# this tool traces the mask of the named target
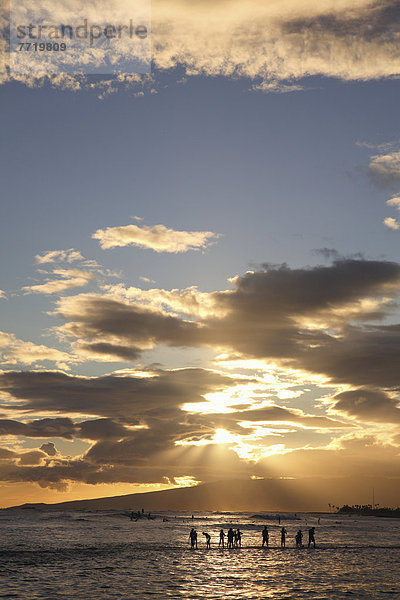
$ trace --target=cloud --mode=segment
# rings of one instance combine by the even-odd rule
[[[0,362],[4,365],[14,365],[19,363],[27,365],[31,365],[48,361],[55,362],[59,368],[68,368],[67,364],[77,362],[77,357],[63,351],[43,345],[39,345],[32,342],[27,342],[19,339],[14,335],[0,331]]]
[[[117,423],[111,419],[107,418],[92,420],[79,423],[76,428],[76,436],[82,439],[91,440],[110,440],[114,439],[119,440],[132,434],[132,432],[119,423]]]
[[[191,424],[193,431],[182,439],[185,441],[189,438],[193,443],[197,441],[202,443],[206,440],[212,441],[217,430],[222,430],[239,435],[239,444],[253,442],[255,454],[262,455],[263,449],[255,440],[262,439],[265,443],[267,436],[278,436],[283,437],[287,432],[288,425],[294,432],[300,428],[330,432],[337,429],[345,429],[354,427],[351,423],[337,420],[324,416],[307,414],[301,410],[282,407],[274,404],[242,410],[238,409],[227,413],[190,413],[186,418],[186,422]]]
[[[20,467],[45,464],[46,454],[39,450],[33,450],[26,452],[17,452],[10,450],[6,448],[0,448],[0,463],[2,462],[11,465],[17,465]],[[20,469],[17,469],[23,472],[24,468]],[[0,472],[4,469],[4,465]]]
[[[142,349],[133,347],[128,345],[124,345],[113,343],[102,342],[92,343],[81,343],[77,342],[73,347],[74,353],[82,359],[101,361],[105,362],[126,361],[130,362],[138,360],[141,357]]]
[[[202,338],[202,332],[200,327],[196,322],[184,321],[176,316],[164,314],[155,310],[120,301],[110,297],[93,294],[81,294],[76,296],[63,298],[57,303],[56,313],[69,321],[66,325],[58,329],[62,335],[74,338],[79,338],[81,344],[86,340],[91,343],[103,343],[121,346],[133,345],[133,350],[142,349],[150,349],[157,343],[164,343],[175,346],[185,346],[200,345],[194,341],[196,337]]]
[[[290,84],[274,80],[270,81],[263,81],[258,84],[254,84],[251,89],[255,91],[260,91],[266,93],[284,93],[300,91],[306,89],[302,86],[297,84]]]
[[[58,372],[8,372],[0,375],[0,388],[16,401],[14,411],[49,411],[67,414],[71,412],[104,416],[74,423],[68,416],[35,420],[25,423],[9,420],[0,420],[0,432],[4,435],[76,438],[93,442],[87,451],[76,457],[63,457],[56,449],[53,442],[44,442],[39,449],[28,452],[14,452],[6,448],[0,449],[0,479],[4,481],[33,481],[44,487],[62,488],[71,481],[93,484],[122,482],[151,483],[173,481],[180,477],[193,477],[201,482],[225,477],[266,476],[279,472],[281,476],[350,475],[358,474],[368,466],[368,473],[392,476],[398,469],[398,448],[390,442],[384,443],[375,436],[345,435],[324,448],[300,448],[292,451],[283,444],[280,453],[255,461],[238,457],[236,444],[266,450],[276,436],[281,437],[289,426],[330,432],[350,425],[325,416],[307,414],[302,411],[273,405],[240,410],[224,414],[203,414],[181,410],[187,401],[205,403],[206,395],[238,384],[238,380],[216,372],[199,369],[185,369],[173,371],[135,372],[90,378],[71,376]],[[350,407],[358,404],[342,394],[334,397],[335,403],[347,403],[334,408],[353,417]],[[213,442],[216,431],[222,429],[230,433],[232,441]],[[374,413],[379,411],[379,398],[370,396]],[[384,413],[388,408],[392,419],[393,406],[385,406],[382,413],[382,423],[388,418]],[[264,431],[267,424],[274,426],[269,433]],[[367,409],[369,420],[371,411]]]
[[[206,0],[194,3],[187,0],[155,0],[152,4],[152,32],[153,62],[157,70],[183,68],[186,76],[199,74],[212,76],[245,77],[256,81],[255,87],[263,91],[291,91],[300,87],[295,81],[304,77],[320,75],[348,80],[364,80],[390,77],[399,73],[398,18],[398,4],[396,0],[324,0],[317,3],[312,0],[283,0],[279,2],[259,2],[255,0],[229,0],[213,4]],[[107,23],[119,18],[123,23],[129,12],[129,1],[120,1],[116,4],[99,0],[93,7],[71,5],[77,13],[97,22],[103,18]],[[128,58],[132,47],[121,44],[113,44],[114,59]],[[66,23],[65,6],[55,5],[52,10],[52,22]],[[75,78],[59,75],[52,79],[59,85],[74,87],[82,83]],[[36,78],[29,75],[14,76],[28,85]],[[96,59],[100,62],[104,59],[106,50],[97,47]],[[93,51],[88,47],[82,59],[93,62]],[[110,89],[115,88],[115,80],[107,84]],[[8,78],[3,67],[3,79]],[[42,1],[38,6],[45,6]]]
[[[0,389],[12,399],[8,406],[15,412],[46,412],[64,414],[64,417],[40,419],[26,423],[10,420],[0,421],[0,432],[4,434],[33,437],[74,437],[95,442],[76,462],[76,466],[88,468],[95,480],[112,481],[112,477],[135,478],[143,482],[152,475],[142,471],[149,466],[162,477],[184,476],[186,472],[182,469],[183,455],[189,457],[192,453],[178,443],[183,441],[190,446],[200,440],[212,445],[216,430],[223,428],[235,436],[239,435],[256,451],[267,434],[259,432],[259,428],[269,423],[277,428],[276,436],[285,427],[331,431],[348,427],[346,423],[325,416],[311,415],[297,409],[288,409],[275,405],[232,411],[227,414],[194,412],[184,407],[207,405],[207,395],[221,393],[240,384],[243,393],[243,385],[255,384],[255,380],[230,377],[218,372],[201,369],[183,369],[171,371],[156,371],[143,373],[135,371],[103,377],[89,378],[70,376],[60,372],[7,372],[0,375]],[[96,415],[96,419],[74,423],[67,415]],[[97,471],[109,464],[111,479],[106,479]],[[243,468],[235,457],[236,468]],[[211,462],[206,468],[211,472],[213,468]],[[64,466],[72,466],[68,458]],[[112,476],[111,469],[117,469]],[[140,466],[141,474],[136,471]]]
[[[84,481],[88,483],[123,481],[153,482],[186,475],[189,463],[182,458],[191,454],[188,450],[176,447],[175,442],[182,438],[202,434],[203,430],[209,432],[212,426],[180,409],[189,400],[198,403],[205,402],[205,394],[215,392],[235,384],[235,379],[219,373],[197,369],[185,369],[174,371],[157,371],[144,374],[135,373],[95,378],[87,378],[68,376],[59,372],[8,372],[0,374],[0,388],[18,402],[10,405],[14,411],[47,412],[57,413],[102,415],[101,418],[74,423],[67,417],[34,421],[26,423],[4,419],[0,424],[3,435],[52,436],[61,436],[69,439],[70,435],[85,440],[93,440],[94,444],[83,456],[72,459],[57,456],[57,463],[32,471],[15,468],[15,455],[8,457],[12,464],[0,470],[0,479],[37,481],[44,486],[62,483],[67,480]],[[237,466],[241,462],[233,451],[227,453]],[[208,460],[209,465],[205,470],[215,471]]]
[[[57,455],[57,450],[54,444],[55,443],[49,442],[47,443],[45,443],[40,446],[40,450],[41,450],[50,456],[54,456]]]
[[[383,222],[389,228],[394,230],[398,230],[400,226],[400,224],[398,220],[391,217],[386,217]],[[390,198],[390,199],[386,201],[386,204],[391,207],[393,207],[400,211],[400,196],[396,195],[395,195]]]
[[[287,265],[267,265],[231,279],[232,288],[204,294],[196,288],[173,290],[107,287],[104,294],[79,294],[58,299],[55,313],[65,321],[58,333],[71,343],[72,356],[137,359],[143,350],[162,344],[172,347],[205,348],[225,352],[225,358],[246,359],[266,367],[261,375],[262,367],[248,367],[252,377],[244,375],[239,365],[235,376],[200,368],[165,370],[157,367],[129,369],[100,377],[73,376],[59,371],[0,372],[0,391],[5,400],[0,428],[1,435],[38,438],[46,444],[56,437],[81,440],[79,457],[46,454],[46,448],[32,450],[33,455],[4,454],[0,478],[6,481],[35,481],[44,486],[63,486],[68,480],[89,483],[135,482],[154,483],[188,476],[207,481],[225,474],[266,476],[275,467],[284,477],[320,473],[329,466],[338,474],[341,461],[355,454],[349,470],[366,469],[373,449],[376,453],[373,465],[393,474],[397,464],[395,440],[378,438],[384,423],[386,436],[398,426],[397,391],[400,385],[397,358],[400,354],[400,325],[393,320],[393,311],[400,287],[400,265],[392,261],[336,258],[331,265],[290,269]],[[320,386],[330,386],[329,397],[318,397],[316,409],[281,406],[305,391],[305,381],[318,381]],[[285,371],[293,389],[289,395],[281,394],[267,367],[273,364]],[[2,334],[4,347],[17,340],[9,334]],[[358,433],[351,436],[334,437],[347,428]],[[359,441],[360,428],[365,428],[371,436]],[[306,429],[309,448],[303,448],[304,433]],[[325,467],[314,462],[325,460]]]
[[[189,74],[193,72],[212,75],[259,77],[264,83],[264,88],[272,85],[272,92],[279,88],[276,82],[289,80],[288,91],[294,89],[292,80],[311,75],[323,75],[345,79],[364,79],[389,76],[398,70],[395,60],[399,50],[395,42],[397,29],[395,14],[397,5],[394,1],[381,3],[368,0],[359,0],[355,2],[326,0],[317,4],[309,0],[300,3],[293,0],[287,0],[277,3],[264,3],[232,0],[211,6],[207,0],[193,4],[183,0],[158,1],[153,8],[153,41],[157,43],[158,48],[153,57],[156,65],[165,68],[180,64],[184,66]]]
[[[371,174],[376,182],[385,185],[395,183],[400,181],[400,151],[393,151],[385,154],[375,155],[370,158],[369,169],[370,174]]]
[[[278,361],[284,366],[316,373],[337,382],[358,385],[394,386],[400,383],[394,358],[400,350],[399,326],[380,324],[393,309],[393,299],[400,291],[400,265],[394,262],[350,259],[339,259],[332,265],[301,269],[273,266],[232,279],[234,289],[216,292],[206,297],[205,311],[197,308],[201,297],[196,290],[172,291],[151,290],[140,292],[133,288],[121,292],[123,299],[110,295],[82,294],[72,297],[60,298],[55,312],[67,322],[58,331],[71,340],[78,339],[80,344],[108,344],[123,347],[124,354],[130,346],[133,352],[152,348],[160,343],[173,347],[206,347],[238,353],[244,357]],[[190,320],[181,316],[180,311],[188,316]]]
[[[85,259],[80,252],[72,248],[67,250],[60,250],[48,251],[41,255],[36,255],[35,260],[36,264],[41,265],[37,270],[37,274],[43,282],[30,285],[23,286],[21,291],[25,294],[59,294],[63,292],[88,285],[89,282],[111,277],[120,277],[120,274],[104,268],[92,259]],[[48,264],[55,265],[49,270],[45,270]],[[77,265],[69,266],[73,263],[78,263]]]
[[[323,248],[313,249],[313,254],[322,256],[325,260],[330,260],[328,261],[336,260],[340,258],[339,252],[336,249],[332,248]]]
[[[44,283],[27,286],[22,287],[23,292],[27,294],[33,293],[42,294],[57,294],[67,290],[85,286],[91,280],[95,279],[95,274],[89,271],[85,271],[78,269],[54,269],[52,273],[61,278],[54,279],[50,279]]]
[[[168,290],[156,288],[152,288],[145,290],[133,286],[126,288],[121,284],[106,286],[104,288],[109,296],[129,302],[146,309],[150,309],[159,311],[167,315],[175,315],[184,314],[193,317],[204,317],[215,314],[223,314],[224,311],[218,305],[216,301],[216,293],[200,292],[196,286],[191,286],[181,290],[176,289]]]
[[[399,399],[391,396],[379,390],[367,389],[358,389],[339,393],[332,399],[336,402],[332,405],[334,410],[352,417],[371,422],[400,423],[400,408],[398,407]]]
[[[398,230],[400,225],[399,226],[399,222],[395,219],[391,217],[388,217],[383,220],[384,224],[390,229],[394,230]]]
[[[84,260],[84,258],[80,252],[72,248],[66,250],[56,250],[48,251],[41,255],[39,254],[35,256],[35,260],[37,264],[42,264],[58,262],[64,262],[71,263],[77,261]]]
[[[326,477],[328,472],[332,477],[358,477],[366,471],[370,477],[398,477],[399,462],[398,447],[392,443],[384,443],[373,435],[357,436],[348,434],[327,448],[302,448],[289,452],[272,455],[255,463],[239,459],[238,455],[224,445],[211,444],[203,447],[189,446],[177,447],[164,454],[156,453],[143,459],[135,457],[136,446],[131,439],[118,442],[101,442],[80,458],[65,460],[58,458],[51,463],[51,458],[41,451],[26,452],[25,467],[21,461],[22,453],[11,452],[5,448],[0,450],[0,478],[4,481],[34,481],[43,487],[52,487],[62,490],[69,481],[76,481],[92,484],[121,482],[152,483],[171,482],[180,477],[192,477],[200,481],[209,481],[231,477],[269,477],[278,474],[282,477]],[[342,490],[336,489],[337,493],[343,494]]]
[[[26,423],[8,419],[0,419],[0,436],[11,435],[42,438],[51,437],[59,437],[71,440],[73,435],[75,432],[75,426],[73,422],[70,418],[63,417],[59,418],[47,418],[31,421]]]
[[[216,372],[193,368],[173,371],[159,371],[149,372],[142,375],[133,371],[131,377],[126,373],[110,375],[97,378],[78,377],[55,371],[9,372],[0,373],[0,386],[2,390],[23,401],[17,410],[46,411],[65,413],[77,413],[100,416],[108,418],[117,418],[126,423],[136,425],[140,416],[154,414],[154,417],[162,419],[164,413],[178,408],[190,399],[193,402],[204,402],[204,395],[236,384],[236,379]]]
[[[400,210],[400,196],[396,195],[391,197],[386,203],[389,206],[394,207],[398,210]]]
[[[180,231],[169,229],[163,225],[148,226],[128,225],[129,226],[112,227],[97,230],[91,237],[99,240],[102,249],[107,249],[120,246],[121,247],[131,245],[154,250],[156,252],[162,252],[175,253],[186,252],[190,250],[197,250],[206,248],[210,243],[220,236],[212,232],[202,231],[198,232]]]

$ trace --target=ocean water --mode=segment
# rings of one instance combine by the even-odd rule
[[[169,512],[157,513],[157,519],[132,521],[124,511],[69,512],[28,510],[4,511],[0,512],[0,599],[11,598],[20,600],[97,599],[209,599],[245,600],[266,598],[281,599],[334,599],[376,600],[383,598],[400,598],[400,519],[322,515],[318,525],[318,514],[281,515],[281,526],[276,515],[255,515],[248,513],[195,513],[193,521],[187,513]],[[218,549],[219,529],[231,527],[242,530],[242,549]],[[294,534],[300,527],[305,535],[303,541],[307,542],[307,529],[316,526],[316,548],[295,548]],[[198,531],[198,549],[191,551],[188,536],[192,526]],[[270,548],[262,548],[261,530],[266,523],[270,533]],[[283,524],[288,531],[287,548],[280,549],[280,528]],[[211,534],[211,549],[207,551],[203,531]]]

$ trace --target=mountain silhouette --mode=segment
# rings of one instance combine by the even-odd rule
[[[201,484],[197,486],[100,498],[62,502],[53,504],[29,503],[9,508],[29,508],[65,510],[139,510],[143,508],[147,511],[165,510],[196,511],[251,511],[292,512],[323,511],[328,512],[334,506],[340,506],[346,503],[369,503],[373,485],[386,495],[385,505],[395,505],[399,490],[399,480],[379,480],[366,478],[296,479],[250,479],[228,480]]]

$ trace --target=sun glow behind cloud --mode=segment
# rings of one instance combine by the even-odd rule
[[[176,446],[192,446],[199,447],[220,445],[234,451],[240,459],[255,462],[263,458],[277,454],[283,454],[291,451],[283,444],[272,444],[268,445],[260,444],[260,440],[265,439],[266,436],[275,436],[281,433],[276,430],[264,427],[254,427],[254,424],[249,424],[249,427],[253,428],[253,432],[247,435],[236,435],[224,429],[217,429],[213,436],[199,440],[183,440],[176,442]],[[282,433],[287,432],[282,429]],[[244,428],[247,425],[243,424]]]
[[[189,412],[205,414],[212,413],[234,413],[238,405],[259,406],[265,406],[269,403],[257,401],[257,395],[264,399],[266,394],[268,395],[267,388],[260,390],[260,386],[262,386],[262,381],[258,382],[247,382],[241,385],[236,385],[226,389],[223,391],[211,392],[204,395],[205,402],[195,403],[185,403],[181,409]]]

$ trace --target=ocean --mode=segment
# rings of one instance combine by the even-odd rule
[[[226,513],[194,513],[194,520],[188,513],[172,512],[158,512],[155,519],[142,518],[133,522],[126,511],[72,511],[2,510],[0,514],[0,599],[41,600],[74,599],[78,600],[117,599],[204,599],[211,600],[290,599],[339,600],[343,599],[370,600],[400,598],[400,519],[313,514],[281,515],[281,525],[276,514]],[[242,548],[218,549],[219,529],[226,530],[231,526],[242,531]],[[315,526],[316,548],[307,548],[307,529]],[[198,550],[190,549],[189,532],[194,526],[198,533]],[[296,548],[294,536],[300,527],[304,533],[305,548]],[[284,525],[288,532],[286,549],[280,549],[280,529]],[[261,547],[263,526],[268,526],[270,548]],[[211,534],[211,549],[206,549],[206,540],[202,532]]]

